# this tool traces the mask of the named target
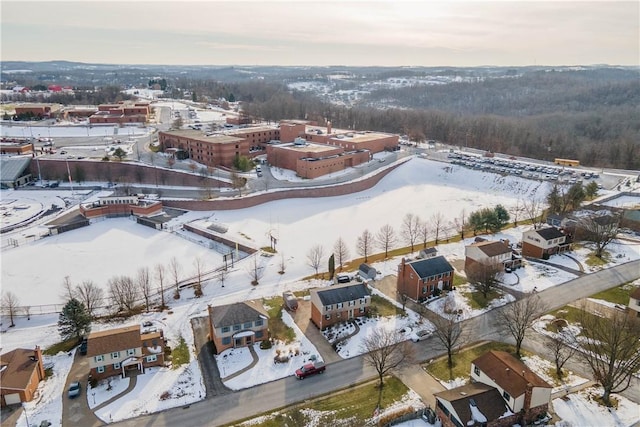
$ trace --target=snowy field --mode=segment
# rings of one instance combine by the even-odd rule
[[[123,128],[111,125],[96,125],[88,126],[84,124],[80,125],[71,125],[71,122],[66,122],[57,125],[51,126],[8,125],[4,125],[0,126],[0,136],[4,137],[19,138],[25,138],[29,137],[38,138],[42,138],[46,137],[50,138],[75,137],[98,137],[131,136],[149,134],[152,129],[138,126],[127,126]]]
[[[148,382],[141,376],[133,394],[146,397],[137,403],[125,403],[130,399],[121,399],[100,411],[102,419],[119,419],[199,400],[205,395],[193,348],[193,337],[189,319],[205,315],[207,304],[217,305],[278,295],[285,290],[301,290],[319,283],[299,279],[314,273],[305,255],[313,245],[321,245],[328,256],[337,238],[342,237],[354,258],[356,238],[366,229],[374,233],[387,223],[398,230],[405,214],[410,213],[427,220],[437,212],[442,212],[450,223],[464,208],[467,212],[484,207],[492,207],[499,203],[508,208],[519,199],[542,198],[549,190],[549,184],[509,176],[503,177],[421,159],[408,162],[382,179],[378,185],[360,193],[337,197],[275,201],[244,210],[208,212],[189,212],[168,223],[173,228],[195,219],[204,219],[227,226],[227,236],[245,238],[257,247],[269,246],[269,234],[278,238],[278,256],[256,258],[263,275],[258,286],[251,286],[252,258],[235,263],[223,286],[215,279],[205,282],[203,298],[195,298],[190,290],[183,291],[180,301],[169,300],[173,314],[161,313],[143,314],[130,319],[126,323],[138,323],[148,319],[162,326],[170,346],[175,346],[180,336],[184,337],[191,352],[191,363],[182,370],[153,372],[154,380]],[[31,321],[20,315],[16,320],[16,325],[0,335],[0,344],[3,352],[19,347],[31,347],[37,343],[45,347],[58,340],[55,315],[37,315],[38,307],[64,303],[62,284],[65,276],[69,276],[74,285],[89,279],[105,289],[107,280],[116,275],[134,275],[140,267],[153,267],[176,256],[181,264],[181,277],[195,275],[194,258],[200,257],[208,270],[221,265],[221,256],[217,252],[179,237],[176,233],[152,230],[127,219],[106,219],[87,227],[2,251],[2,289],[16,293],[22,305],[31,305]],[[440,253],[454,259],[464,259],[464,242],[439,246]],[[0,191],[1,200],[37,197],[35,191]],[[373,265],[385,275],[394,274],[399,260],[393,259]],[[244,374],[233,379],[232,387],[242,388],[258,382],[255,378],[243,378]],[[532,289],[534,281],[525,279],[538,274],[533,271],[519,280],[523,290]],[[341,349],[351,356],[357,351],[358,340],[352,340]],[[402,319],[390,319],[389,324],[395,328],[405,326]],[[116,327],[120,324],[94,324],[94,330]],[[514,242],[518,240],[519,232],[510,230],[506,235]],[[273,378],[291,374],[290,367],[277,374],[272,372]],[[160,401],[159,396],[168,391],[172,398]],[[277,274],[284,260],[285,275]],[[56,386],[45,382],[46,390]],[[59,389],[57,403],[61,406]],[[29,227],[20,232],[30,233]]]

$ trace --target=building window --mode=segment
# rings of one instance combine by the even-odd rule
[[[360,300],[360,305],[364,305],[366,301],[364,300],[366,299],[362,298]]]
[[[234,331],[238,331],[241,330],[241,325],[239,324],[235,325],[234,324],[233,329]]]
[[[248,329],[252,327],[252,322],[245,322],[243,326],[244,326],[244,329]]]
[[[480,376],[480,369],[476,366],[474,366],[474,374],[478,376]]]
[[[422,292],[423,294],[427,293],[427,287],[425,286],[422,287]]]
[[[118,362],[117,362],[113,364],[113,369],[116,370],[120,369],[121,368],[121,364]]]
[[[222,333],[226,333],[230,331],[230,327],[226,326],[224,327],[222,327]]]
[[[343,303],[337,303],[336,306],[337,309],[343,308]]]
[[[262,326],[263,324],[264,323],[262,319],[258,319],[260,320],[257,320],[254,322],[255,326]]]
[[[262,338],[263,336],[263,331],[261,330],[255,332],[255,337],[258,338]]]
[[[511,397],[506,391],[503,391],[503,397],[506,401],[510,401]]]
[[[104,373],[105,371],[105,370],[104,366],[98,366],[96,369],[97,373]]]
[[[332,309],[332,305],[327,305],[329,306],[325,306],[325,311],[331,311]]]
[[[94,359],[95,362],[102,362],[104,360],[104,356],[102,355],[97,355],[99,356],[95,356]]]
[[[225,345],[229,345],[231,342],[231,337],[223,337],[222,340],[222,344]]]
[[[119,358],[120,354],[119,356],[119,352],[112,352],[111,354],[111,358],[114,359],[115,359]]]
[[[330,320],[331,319],[331,315],[330,314],[326,314],[325,317],[326,320]]]
[[[146,357],[146,361],[149,362],[153,362],[157,361],[157,355],[150,355]]]
[[[135,354],[135,349],[128,349],[127,351],[127,355],[130,356],[134,356]]]
[[[359,313],[363,313],[365,312],[365,308],[361,307],[359,309]]]

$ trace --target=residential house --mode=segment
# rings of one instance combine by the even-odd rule
[[[368,313],[371,302],[371,296],[366,284],[362,283],[352,284],[347,283],[326,288],[310,290],[311,312],[311,319],[314,324],[322,330],[334,324],[351,320],[357,317],[365,316]]]
[[[505,268],[515,269],[521,266],[522,259],[520,255],[514,252],[508,240],[503,240],[499,241],[485,241],[475,242],[469,245],[465,246],[465,271],[475,264],[492,265],[501,265]]]
[[[32,400],[39,383],[45,378],[45,372],[43,364],[42,354],[39,346],[35,346],[35,350],[19,348],[0,355],[0,402],[2,407]]]
[[[397,284],[397,291],[416,301],[421,301],[433,295],[436,290],[450,289],[453,283],[454,269],[443,256],[439,256],[431,258],[423,259],[412,261],[402,260],[398,267]]]
[[[456,388],[435,393],[436,403],[436,412],[441,422],[443,427],[488,427],[501,426],[504,419],[508,418],[506,425],[510,426],[514,424],[511,411],[506,405],[502,397],[496,388],[482,383],[471,383]]]
[[[552,386],[545,381],[532,371],[522,362],[506,352],[492,350],[472,361],[471,368],[471,380],[489,385],[497,389],[511,411],[515,414],[522,413],[524,423],[528,424],[540,416],[546,414],[551,396]]]
[[[631,293],[629,298],[628,309],[628,314],[632,317],[640,317],[640,287],[636,287]]]
[[[268,329],[268,325],[269,315],[260,302],[252,301],[247,301],[227,305],[217,306],[208,306],[210,337],[214,344],[216,355],[229,348],[245,347],[269,338]]]
[[[91,378],[102,379],[110,376],[119,375],[125,377],[128,372],[144,373],[145,368],[153,366],[162,366],[164,362],[164,346],[165,342],[162,331],[145,332],[141,333],[140,325],[133,325],[97,332],[93,332],[88,336],[87,349],[87,357],[89,358],[90,374]]]
[[[433,247],[431,247],[420,250],[418,255],[417,258],[423,259],[428,258],[432,258],[437,256],[437,248]]]
[[[570,250],[570,245],[566,238],[567,236],[558,229],[554,227],[549,227],[540,229],[532,229],[524,232],[522,242],[522,252],[523,256],[528,257],[547,259],[552,255],[565,252]]]

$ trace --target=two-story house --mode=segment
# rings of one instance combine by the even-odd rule
[[[634,317],[640,317],[640,287],[636,287],[631,293],[629,299],[628,308],[627,312],[629,316]]]
[[[311,313],[311,319],[314,324],[322,330],[334,324],[347,321],[367,314],[371,301],[371,296],[369,291],[364,283],[346,284],[334,286],[328,288],[314,289],[310,289]]]
[[[467,270],[475,264],[492,265],[501,265],[506,269],[514,269],[521,266],[521,257],[515,254],[508,241],[488,241],[477,241],[469,245],[465,246],[465,270]]]
[[[548,227],[540,229],[532,229],[524,232],[522,240],[522,252],[523,256],[537,258],[547,259],[552,255],[564,252],[570,250],[570,245],[566,240],[566,235],[554,227]]]
[[[246,301],[227,305],[217,306],[208,306],[210,337],[214,344],[216,355],[227,349],[248,346],[269,338],[268,329],[269,315],[260,302],[252,301]]]
[[[506,352],[492,350],[477,358],[471,363],[471,384],[466,385],[435,394],[436,400],[436,412],[444,427],[505,427],[517,424],[529,425],[539,417],[546,415],[551,397],[552,387],[520,361]]]
[[[411,299],[417,301],[421,301],[432,295],[436,289],[450,289],[453,282],[454,273],[454,269],[448,261],[442,256],[438,256],[430,258],[422,259],[412,261],[408,261],[403,258],[401,263],[398,267],[397,284],[397,289],[399,293],[407,296]]]
[[[91,333],[88,337],[87,344],[87,357],[89,358],[90,374],[92,378],[101,379],[115,375],[126,376],[127,372],[132,371],[138,373],[144,373],[145,367],[158,366],[164,365],[164,339],[161,331],[141,335],[140,325],[132,325],[119,328]]]

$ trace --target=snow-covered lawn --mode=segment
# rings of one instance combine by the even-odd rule
[[[126,390],[130,383],[130,377],[122,378],[118,376],[115,376],[99,381],[95,388],[87,387],[85,393],[90,408],[93,408],[105,402]]]
[[[424,304],[425,307],[441,316],[450,315],[455,312],[456,319],[460,321],[480,315],[494,308],[502,306],[516,299],[512,295],[505,293],[498,297],[493,299],[485,308],[472,308],[469,303],[467,294],[475,291],[474,285],[461,285],[456,288],[456,290],[446,291],[446,295],[440,298]]]
[[[572,372],[566,372],[561,383],[555,379],[550,374],[551,372],[555,372],[555,365],[550,361],[542,358],[536,355],[522,357],[522,362],[548,383],[553,386],[552,393],[559,391],[568,387],[571,387],[588,382],[589,380],[576,375]]]
[[[618,407],[610,409],[600,405],[592,399],[601,395],[603,389],[593,387],[571,394],[566,398],[559,398],[552,401],[553,410],[563,421],[555,425],[559,427],[599,427],[603,426],[612,427],[629,427],[640,421],[640,406],[619,395],[612,395],[613,398],[618,400]]]

